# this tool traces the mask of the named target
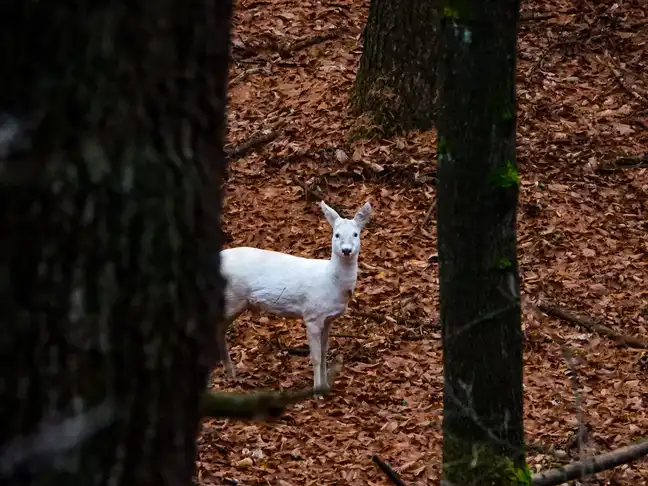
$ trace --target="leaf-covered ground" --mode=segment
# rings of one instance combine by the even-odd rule
[[[361,36],[368,8],[368,0],[241,0],[235,9],[228,117],[230,149],[260,135],[272,140],[231,161],[223,222],[230,246],[249,245],[314,257],[328,256],[331,233],[312,196],[307,201],[301,184],[310,186],[350,214],[370,199],[376,215],[363,234],[359,281],[353,309],[386,316],[384,322],[348,313],[334,325],[330,354],[344,357],[344,367],[330,399],[309,401],[290,410],[285,420],[272,423],[205,421],[199,443],[199,480],[200,484],[360,485],[390,484],[370,460],[372,453],[391,463],[408,484],[438,484],[441,457],[442,353],[437,331],[438,279],[436,263],[428,258],[436,252],[435,216],[421,226],[435,196],[435,133],[413,133],[401,138],[353,140],[348,136],[364,127],[349,113],[347,102],[361,51]],[[602,321],[617,331],[648,340],[648,168],[618,168],[619,157],[642,156],[648,152],[648,7],[645,1],[537,1],[524,2],[524,14],[566,12],[552,18],[522,21],[519,40],[518,97],[518,145],[522,188],[519,213],[519,256],[523,282],[525,346],[525,423],[531,468],[535,471],[632,443],[648,435],[648,366],[641,361],[642,353],[539,312],[532,304],[543,298]],[[311,386],[312,370],[308,356],[297,356],[289,350],[307,346],[301,322],[244,314],[230,333],[231,352],[240,377],[235,383],[225,378],[220,367],[214,371],[214,386],[221,389],[284,388]],[[587,484],[639,485],[648,483],[648,460],[600,474]],[[588,432],[582,453],[575,438],[580,407]],[[574,393],[573,377],[578,380],[580,405]],[[563,349],[574,353],[568,365]]]

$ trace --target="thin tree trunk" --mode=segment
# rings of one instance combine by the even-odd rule
[[[437,60],[439,19],[437,11],[438,1],[418,0],[372,0],[364,33],[364,47],[357,75],[352,101],[357,110],[368,113],[372,123],[376,123],[382,132],[389,133],[403,129],[429,129],[433,126],[436,95],[436,64]]]
[[[444,477],[449,483],[459,485],[512,485],[530,477],[523,453],[522,350],[518,272],[516,256],[516,210],[519,186],[515,147],[515,92],[516,42],[519,8],[519,0],[479,1],[448,1],[442,2],[441,40],[439,74],[438,157],[438,240],[440,287],[440,306],[444,353],[444,429],[443,461]]]
[[[2,306],[0,347],[0,482],[4,485],[188,485],[192,478],[201,401],[211,361],[214,321],[221,313],[222,298],[211,308],[205,292],[221,295],[221,279],[208,280],[208,258],[219,249],[220,180],[224,166],[223,145],[231,2],[213,0],[109,2],[6,0],[0,7],[0,32],[2,83],[0,94],[0,294]]]

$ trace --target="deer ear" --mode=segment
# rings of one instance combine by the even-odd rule
[[[321,200],[320,205],[320,206],[327,220],[331,226],[332,227],[334,227],[336,222],[340,217],[338,213]]]
[[[369,202],[366,202],[359,210],[354,217],[355,222],[361,230],[366,225],[371,218],[372,214],[372,208]]]

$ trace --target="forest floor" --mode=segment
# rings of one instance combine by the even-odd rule
[[[351,141],[348,134],[356,121],[349,111],[348,100],[362,48],[361,35],[368,9],[368,0],[239,0],[235,11],[228,114],[230,150],[259,135],[267,140],[246,154],[232,154],[223,215],[228,246],[249,245],[312,257],[329,256],[331,231],[312,196],[307,200],[301,184],[310,186],[350,216],[368,199],[374,205],[374,218],[363,233],[358,288],[350,309],[385,316],[383,323],[350,311],[334,324],[330,355],[343,356],[345,364],[329,399],[308,401],[289,410],[284,419],[272,422],[205,421],[199,441],[199,483],[203,485],[237,484],[322,485],[390,485],[371,459],[373,453],[392,464],[408,485],[438,484],[441,460],[442,352],[438,328],[438,282],[434,212],[424,227],[422,223],[435,198],[435,133],[431,132]],[[616,331],[648,341],[648,168],[624,168],[622,157],[643,156],[648,152],[648,9],[645,1],[532,1],[524,2],[524,12],[566,12],[549,19],[522,21],[519,38],[518,91],[518,156],[521,178],[518,232],[525,341],[525,428],[530,468],[537,471],[636,442],[648,436],[648,363],[643,352],[541,312],[534,306],[542,298],[605,323]],[[308,356],[294,356],[289,350],[308,346],[302,323],[246,313],[234,325],[229,340],[239,379],[233,383],[216,367],[212,384],[219,389],[298,388],[311,386],[312,370]],[[648,485],[648,459],[595,476],[587,484]],[[577,440],[579,407],[588,433],[581,452]],[[574,391],[573,377],[579,382],[580,407]],[[313,45],[294,44],[312,38]]]

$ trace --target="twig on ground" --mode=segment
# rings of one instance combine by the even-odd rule
[[[341,35],[342,31],[337,30],[301,39],[279,49],[279,53],[282,58],[290,57],[291,56],[298,51],[311,46],[333,39]]]
[[[645,96],[637,92],[637,90],[627,84],[627,83],[621,72],[614,66],[611,56],[606,51],[605,56],[605,62],[610,70],[613,74],[620,86],[632,96],[643,103],[647,101]]]
[[[432,201],[425,215],[420,227],[421,229],[425,229],[433,213],[436,206],[436,197],[433,197]]]
[[[373,455],[372,460],[385,474],[395,485],[400,486],[405,486],[405,483],[401,479],[397,473],[393,470],[389,464],[381,460],[377,455]]]
[[[389,316],[387,315],[350,309],[349,314],[358,317],[371,319],[378,322],[392,322],[400,324],[407,327],[425,327],[438,328],[440,323],[431,323],[416,319],[410,319],[398,316]]]
[[[326,202],[326,198],[318,191],[299,179],[295,176],[292,177],[293,182],[304,190],[306,197],[307,202],[309,199],[309,197],[317,201],[324,201],[340,215],[340,217],[345,217],[343,212],[339,206]]]
[[[648,153],[641,156],[621,156],[609,161],[597,165],[595,164],[588,164],[592,170],[600,172],[611,172],[619,170],[642,168],[648,168]]]
[[[338,338],[342,338],[361,339],[365,337],[366,336],[362,336],[353,334],[343,333],[332,333],[328,335],[331,337]]]
[[[537,21],[550,19],[558,17],[564,14],[572,14],[576,12],[576,9],[569,9],[553,12],[542,13],[528,12],[522,12],[520,15],[520,22],[531,21]]]
[[[331,385],[328,385],[317,389],[309,388],[293,391],[261,391],[242,394],[206,391],[203,395],[201,401],[201,417],[206,418],[260,419],[277,418],[284,412],[286,408],[313,396],[327,396],[331,391]],[[336,361],[331,365],[327,382],[331,384],[341,369],[341,361]]]
[[[643,349],[648,349],[648,343],[640,339],[620,333],[605,325],[599,323],[588,317],[575,315],[556,304],[545,302],[540,302],[537,307],[543,312],[554,317],[557,317],[567,322],[581,326],[593,332],[609,337],[618,343],[629,347]]]
[[[592,475],[605,470],[610,470],[620,465],[630,463],[648,454],[648,440],[618,449],[604,454],[590,457],[584,460],[569,464],[565,466],[537,473],[532,476],[531,484],[534,486],[555,486],[576,479],[580,477]]]
[[[231,161],[246,155],[250,151],[261,145],[268,143],[278,137],[281,132],[280,126],[281,122],[264,133],[263,131],[257,133],[245,141],[231,148],[225,150],[226,154],[230,161]]]
[[[230,80],[229,81],[228,85],[230,87],[237,83],[239,81],[240,81],[249,75],[258,73],[259,72],[263,69],[259,66],[255,66],[250,68],[242,71],[236,76]]]

